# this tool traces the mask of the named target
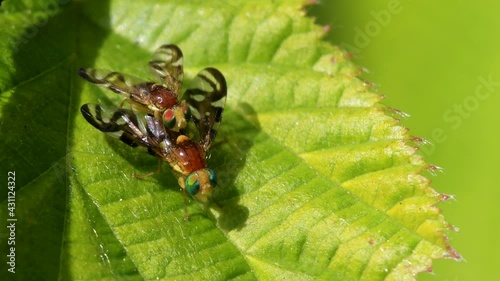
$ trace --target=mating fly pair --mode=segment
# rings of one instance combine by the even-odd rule
[[[181,50],[174,44],[162,46],[155,51],[149,64],[149,70],[160,84],[117,72],[87,68],[79,70],[79,75],[89,82],[109,89],[125,97],[118,107],[95,104],[84,104],[81,108],[81,113],[91,125],[131,146],[144,148],[151,154],[159,158],[158,170],[144,176],[148,176],[160,171],[162,161],[168,162],[184,193],[188,193],[200,201],[206,203],[217,183],[214,171],[206,167],[207,152],[214,140],[220,124],[227,94],[227,85],[224,77],[216,68],[205,68],[193,79],[190,87],[181,95],[183,79],[183,56]],[[196,132],[187,132],[191,120],[194,124]],[[122,108],[127,101],[134,110]],[[185,218],[188,219],[186,203],[185,205]],[[190,139],[190,135],[195,135],[197,140]]]

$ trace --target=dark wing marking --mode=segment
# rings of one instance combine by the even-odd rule
[[[83,116],[92,126],[107,134],[120,140],[130,146],[135,147],[141,146],[150,150],[157,146],[157,140],[150,137],[145,123],[143,119],[136,115],[134,111],[127,109],[118,108],[114,106],[104,106],[97,104],[84,104],[80,109]]]
[[[79,75],[86,80],[99,86],[110,89],[114,92],[121,94],[130,99],[138,102],[142,104],[149,104],[150,88],[153,83],[144,80],[140,78],[125,74],[108,70],[87,68],[79,68]]]
[[[214,68],[205,68],[197,74],[197,76],[193,79],[191,87],[185,91],[184,98],[191,109],[192,118],[198,129],[200,136],[200,142],[204,149],[208,150],[216,136],[218,130],[222,119],[223,110],[225,105],[227,94],[227,88],[226,81],[221,72]]]
[[[162,85],[168,89],[178,94],[179,94],[182,88],[183,76],[183,56],[182,52],[178,46],[171,44],[163,45],[156,50],[153,55],[149,63],[149,68],[152,75],[162,82]]]

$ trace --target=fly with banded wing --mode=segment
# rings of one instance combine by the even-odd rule
[[[164,124],[168,129],[176,131],[182,131],[186,127],[191,115],[190,109],[187,105],[185,100],[179,99],[179,95],[182,89],[183,79],[183,53],[177,45],[169,44],[160,47],[155,51],[149,63],[149,68],[150,72],[160,84],[142,79],[134,76],[118,72],[101,69],[83,68],[79,69],[79,75],[86,80],[99,86],[109,89],[114,92],[122,95],[124,98],[120,104],[120,109],[127,101],[135,109],[153,114],[158,120],[162,120]]]
[[[157,50],[149,64],[151,72],[161,81],[162,85],[146,82],[133,77],[116,72],[107,72],[100,70],[86,69],[80,70],[80,75],[89,81],[124,95],[131,104],[133,109],[122,108],[123,101],[119,107],[94,104],[84,104],[81,108],[81,112],[84,117],[92,126],[132,147],[142,148],[149,153],[157,157],[159,161],[158,170],[144,176],[148,176],[161,171],[161,162],[167,162],[176,176],[184,194],[188,193],[201,202],[207,202],[217,184],[215,172],[207,167],[206,159],[208,150],[214,141],[222,119],[222,115],[227,95],[227,87],[225,79],[221,72],[214,68],[206,68],[199,72],[181,98],[177,97],[182,87],[183,72],[182,67],[182,54],[176,45],[164,45]],[[176,102],[163,107],[159,107],[163,98],[175,96]],[[176,122],[174,126],[169,126],[171,118],[165,118],[167,112],[174,115],[174,119],[185,118],[185,122]],[[185,113],[189,113],[193,126],[188,126],[195,131],[187,135],[187,123],[190,117]],[[187,208],[185,203],[185,219],[188,219]]]

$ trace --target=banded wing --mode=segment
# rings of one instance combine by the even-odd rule
[[[150,90],[152,83],[144,80],[140,78],[118,72],[100,69],[84,68],[79,68],[79,75],[86,80],[99,86],[110,89],[114,92],[121,94],[128,98],[141,104],[146,105],[150,103]]]
[[[183,56],[182,52],[178,46],[171,44],[167,45],[163,45],[156,50],[153,55],[149,63],[150,73],[155,77],[161,82],[163,86],[179,95],[182,88],[183,76]]]
[[[138,146],[146,148],[150,153],[153,152],[158,145],[158,139],[156,136],[160,133],[152,134],[148,127],[148,123],[146,123],[143,116],[138,116],[133,110],[119,108],[114,106],[104,106],[97,104],[84,104],[80,109],[82,114],[86,121],[96,128],[105,133],[118,139],[128,145],[134,147],[138,147]]]
[[[191,87],[187,89],[183,97],[186,101],[191,110],[192,118],[198,129],[200,136],[200,143],[205,150],[209,149],[212,143],[215,138],[221,122],[227,95],[227,87],[225,78],[220,71],[214,68],[205,68],[197,74],[197,76],[193,79]]]

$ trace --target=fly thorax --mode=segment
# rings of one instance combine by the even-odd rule
[[[176,105],[177,103],[177,94],[174,92],[160,85],[154,84],[151,88],[151,105],[156,108],[153,109],[156,110],[164,110],[172,107]]]
[[[177,170],[186,176],[198,170],[206,168],[205,152],[197,142],[191,141],[188,137],[184,135],[177,136],[175,147],[172,149],[171,154],[173,156],[172,160],[175,165]]]

